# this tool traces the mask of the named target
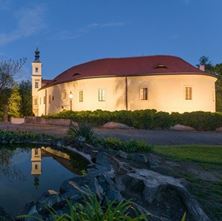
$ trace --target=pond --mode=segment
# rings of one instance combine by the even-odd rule
[[[14,216],[22,213],[26,204],[37,200],[41,195],[43,193],[50,189],[58,190],[63,181],[73,177],[73,174],[77,174],[81,175],[84,174],[87,167],[87,162],[81,156],[62,151],[60,151],[47,147],[36,148],[14,147],[4,147],[0,146],[0,208],[2,208],[10,215]]]

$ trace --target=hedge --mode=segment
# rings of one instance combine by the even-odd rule
[[[40,143],[45,144],[43,143],[52,144],[56,142],[56,139],[53,137],[48,135],[42,134],[36,134],[31,132],[15,131],[0,130],[0,147],[2,143],[3,144],[23,144]]]
[[[222,127],[222,113],[204,112],[200,111],[194,112],[176,113],[158,112],[155,110],[148,110],[126,111],[116,111],[112,112],[108,111],[97,110],[95,111],[81,111],[77,112],[71,111],[64,111],[59,113],[46,116],[46,118],[55,118],[70,119],[76,122],[82,123],[85,122],[94,126],[100,126],[108,122],[112,121],[126,124],[129,126],[140,129],[165,129],[175,125],[176,124],[180,124],[193,127],[197,130],[214,130],[217,128]]]

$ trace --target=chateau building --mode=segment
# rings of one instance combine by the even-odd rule
[[[174,112],[209,111],[215,112],[215,86],[216,76],[209,73],[205,72],[204,67],[196,68],[179,57],[162,55],[158,56],[128,57],[130,58],[111,58],[96,60],[81,64],[70,68],[59,75],[52,80],[43,80],[42,75],[42,64],[40,60],[40,53],[37,49],[35,52],[35,59],[32,64],[32,87],[33,113],[37,116],[60,112],[64,110],[82,111],[83,110],[95,110],[99,109],[112,111],[119,110],[131,110],[154,109],[159,111]]]

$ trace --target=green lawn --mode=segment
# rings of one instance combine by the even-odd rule
[[[221,164],[222,166],[222,146],[199,145],[198,145],[173,145],[169,146],[154,146],[153,151],[157,153],[162,154],[171,158],[181,160],[186,160],[198,162],[202,163],[217,164]]]

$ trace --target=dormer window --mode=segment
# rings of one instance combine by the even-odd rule
[[[167,66],[163,64],[157,64],[155,67],[155,69],[167,69]]]
[[[74,77],[80,75],[80,73],[74,73],[72,76]]]
[[[35,67],[35,73],[38,73],[39,72],[39,68],[37,67]]]

